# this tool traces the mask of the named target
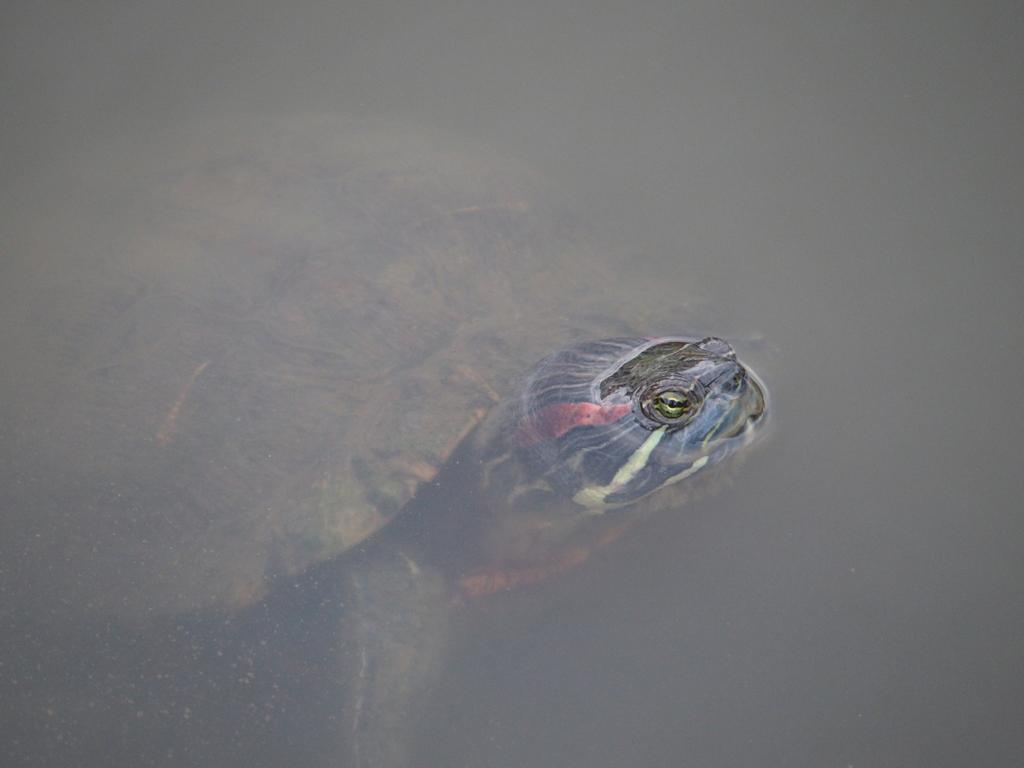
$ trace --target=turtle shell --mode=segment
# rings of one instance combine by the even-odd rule
[[[63,194],[25,227],[18,248],[33,265],[3,312],[22,353],[3,414],[7,482],[28,513],[11,528],[5,547],[32,578],[32,596],[130,616],[238,608],[262,597],[271,582],[350,549],[390,521],[497,401],[508,397],[515,376],[549,352],[581,339],[629,334],[651,323],[648,306],[607,272],[580,220],[537,175],[500,155],[423,130],[321,116],[258,121],[228,120],[178,127],[164,135],[113,140],[58,169]]]

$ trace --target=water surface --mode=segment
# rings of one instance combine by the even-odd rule
[[[449,2],[356,7],[329,4],[249,5],[71,4],[52,14],[28,4],[2,11],[1,300],[12,307],[29,266],[13,232],[50,209],[63,164],[97,142],[215,113],[329,111],[418,123],[467,135],[542,170],[603,227],[633,281],[679,281],[682,293],[703,300],[680,320],[729,338],[767,381],[774,409],[772,437],[720,494],[654,519],[600,556],[554,582],[493,600],[460,618],[457,659],[418,730],[420,765],[1014,765],[1024,761],[1022,635],[1021,385],[1024,164],[1021,141],[1024,20],[1019,5],[948,3],[940,8],[668,3],[475,4]],[[336,693],[325,681],[337,650],[338,599],[327,565],[302,579],[296,599],[281,595],[227,620],[162,621],[139,634],[99,617],[76,625],[4,599],[0,728],[10,764],[335,765]],[[12,391],[30,350],[22,328],[0,342],[0,386]],[[23,552],[7,549],[0,589],[25,593]],[[10,487],[3,513],[25,515]],[[7,517],[5,531],[32,525]]]

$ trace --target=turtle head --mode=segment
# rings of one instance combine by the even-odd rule
[[[583,506],[597,511],[627,505],[664,487],[705,472],[753,441],[765,419],[766,401],[765,390],[725,341],[711,337],[698,341],[679,339],[613,339],[574,345],[543,360],[528,377],[522,393],[513,442],[529,474]]]

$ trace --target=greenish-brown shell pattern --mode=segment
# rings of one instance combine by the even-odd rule
[[[427,130],[321,115],[242,120],[227,118],[171,127],[162,135],[119,136],[63,166],[54,185],[61,197],[22,235],[25,263],[37,269],[18,303],[0,308],[7,328],[26,352],[2,417],[6,435],[16,435],[32,486],[33,520],[52,535],[25,539],[90,578],[69,580],[42,566],[33,570],[31,599],[142,618],[206,608],[233,610],[260,599],[274,581],[342,553],[388,525],[496,403],[513,399],[512,381],[543,356],[580,340],[647,331],[672,331],[686,302],[678,283],[665,293],[613,275],[602,242],[544,179],[498,153]],[[12,535],[10,553],[25,549]]]

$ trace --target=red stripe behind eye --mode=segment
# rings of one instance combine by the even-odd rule
[[[620,419],[631,411],[631,405],[625,404],[602,406],[587,402],[581,403],[560,403],[549,406],[519,422],[515,438],[516,444],[521,447],[528,447],[546,438],[557,438],[576,426],[606,424]]]

